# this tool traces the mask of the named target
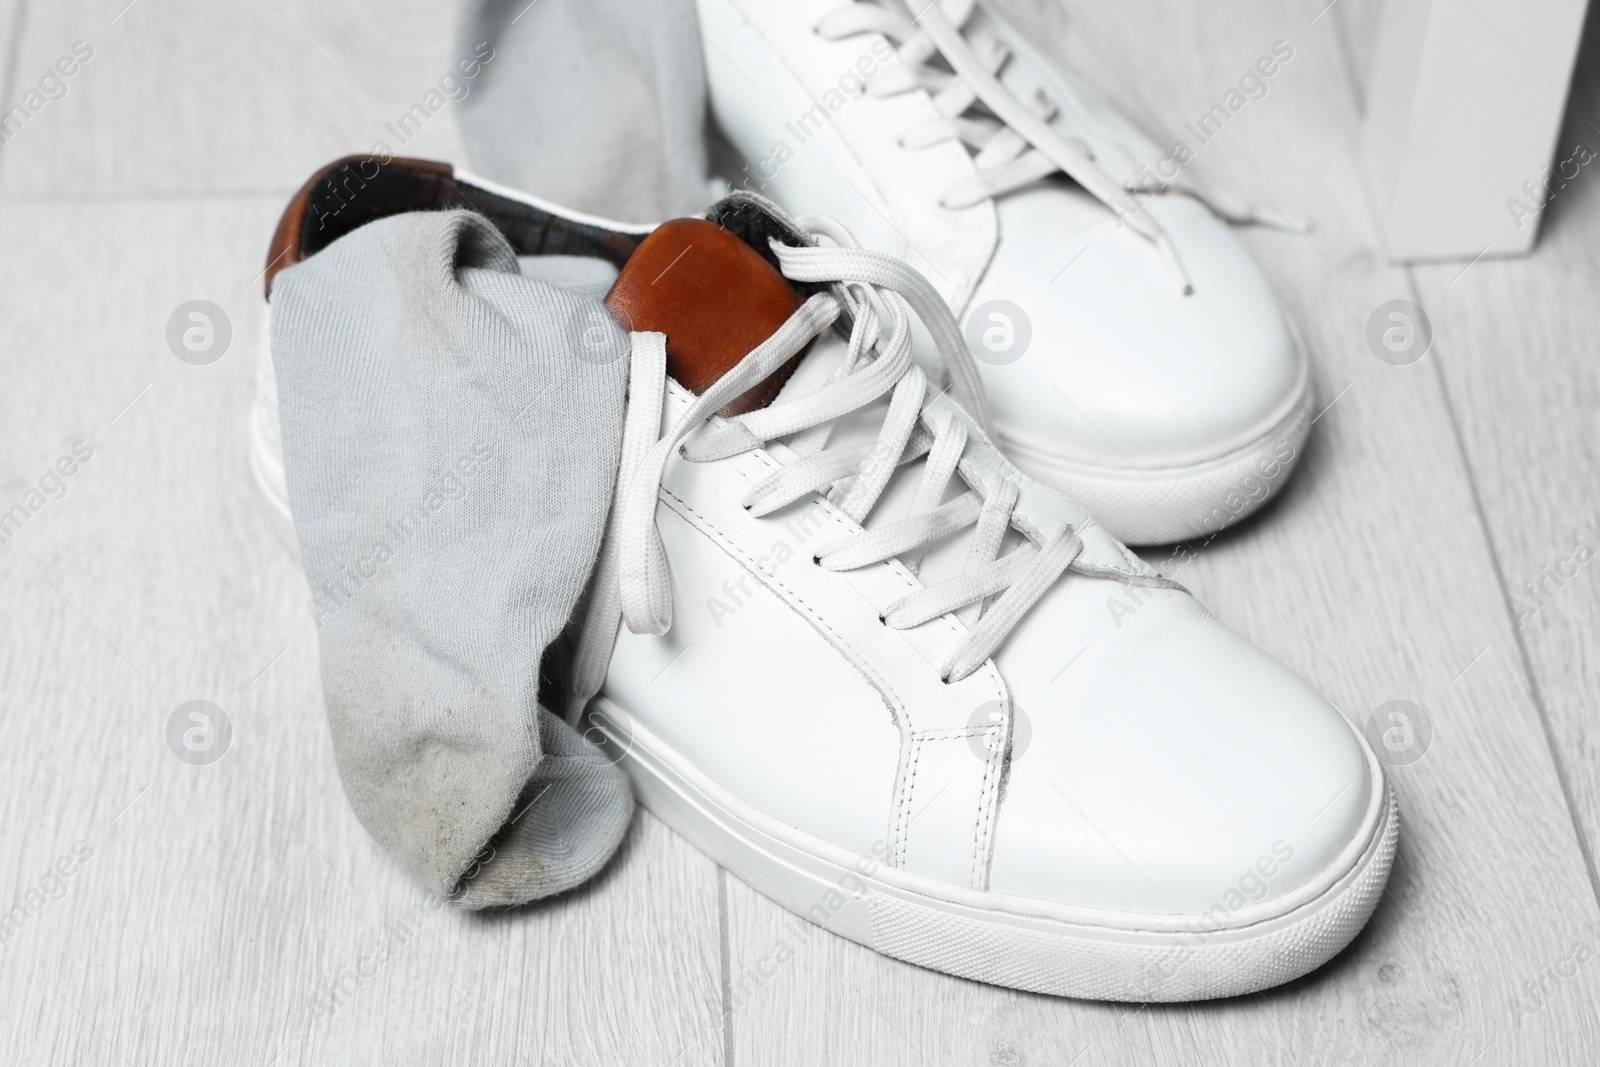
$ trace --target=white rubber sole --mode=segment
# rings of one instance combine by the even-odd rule
[[[273,529],[294,558],[300,559],[299,546],[286,496],[285,479],[281,463],[271,450],[254,438],[259,431],[255,424],[260,421],[260,409],[252,412],[252,442],[250,452],[251,473],[267,507]]]
[[[252,475],[267,505],[274,530],[296,560],[301,557],[287,497],[286,478],[282,453],[274,366],[270,350],[271,304],[263,304],[258,335],[254,372],[256,397],[249,416],[249,461]]]
[[[625,768],[646,808],[759,892],[801,917],[880,953],[948,974],[1011,988],[1060,996],[1135,1002],[1191,1001],[1245,994],[1288,982],[1325,963],[1347,945],[1367,922],[1385,886],[1398,839],[1398,806],[1380,766],[1369,757],[1373,788],[1362,832],[1318,877],[1284,898],[1230,913],[1221,905],[1202,915],[1157,915],[1113,913],[963,888],[888,867],[877,857],[850,852],[765,815],[721,788],[610,700],[600,696],[589,706],[584,731]]]
[[[1285,485],[1300,458],[1311,427],[1315,395],[1308,364],[1302,363],[1301,385],[1286,410],[1262,435],[1231,451],[1197,464],[1175,467],[1097,467],[1069,461],[1009,439],[1001,432],[1001,448],[1021,470],[1082,504],[1115,537],[1132,546],[1168,544],[1205,537],[1239,521],[1261,508]]]

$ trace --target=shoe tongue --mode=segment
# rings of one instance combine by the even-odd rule
[[[643,240],[621,271],[605,299],[608,310],[624,329],[665,333],[668,371],[682,386],[699,395],[778,329],[803,302],[800,293],[756,250],[728,230],[704,219],[679,219],[664,223]],[[804,349],[759,385],[721,408],[720,415],[734,416],[763,408],[772,402],[805,354]]]

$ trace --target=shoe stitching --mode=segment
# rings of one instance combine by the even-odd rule
[[[892,847],[891,854],[893,866],[905,870],[909,833],[910,813],[915,795],[915,782],[924,738],[914,734],[909,740],[909,752],[906,765],[906,779],[902,787],[891,830]]]
[[[691,524],[731,556],[759,582],[787,594],[779,597],[816,629],[824,632],[824,639],[835,645],[841,656],[886,703],[891,714],[904,724],[907,743],[903,745],[903,768],[898,774],[897,796],[891,813],[890,838],[890,861],[892,866],[903,869],[909,841],[910,812],[915,799],[915,780],[923,742],[927,740],[965,739],[982,733],[983,729],[967,727],[918,732],[912,723],[910,709],[896,691],[843,649],[852,646],[846,637],[827,623],[803,595],[781,579],[749,564],[744,550],[713,524],[709,518],[664,485],[660,492],[671,510],[691,520]],[[986,771],[977,797],[980,826],[992,802],[989,792],[990,774]],[[1000,699],[1006,698],[1002,689]]]
[[[989,734],[996,727],[963,727],[919,732],[913,738],[913,754],[910,758],[910,778],[905,791],[905,801],[896,815],[896,841],[901,846],[896,850],[902,861],[894,865],[903,869],[904,838],[909,834],[909,812],[915,796],[915,772],[925,741],[966,741]],[[1003,756],[997,756],[991,750],[980,783],[978,808],[973,833],[973,844],[967,881],[968,888],[982,888],[986,879],[983,875],[985,868],[986,843],[991,835],[985,831],[991,821],[989,815],[995,808],[995,797],[991,794],[990,783]]]
[[[726,550],[742,559],[748,559],[747,555],[711,518],[689,504],[664,483],[660,491],[681,504],[683,509],[696,517],[707,530],[715,532],[715,538]],[[847,536],[860,531],[862,527],[854,523],[823,495],[814,493],[812,500],[824,517],[832,522],[839,533]],[[876,565],[886,567],[908,592],[922,588],[896,558]],[[758,448],[742,454],[762,464],[771,472],[780,471],[785,467],[764,448]],[[778,578],[752,566],[747,566],[760,579],[769,579],[771,584],[787,591],[803,604],[803,599],[792,587]],[[995,687],[994,696],[1003,701],[1007,696],[1004,685],[991,659],[982,670],[988,673]],[[669,397],[676,405],[684,405],[691,396],[681,385],[669,378],[667,382]],[[964,631],[946,615],[930,621],[943,625],[949,635],[959,638]],[[841,645],[848,646],[852,644],[821,619],[821,615],[808,605],[807,611],[816,616],[819,624],[836,637]],[[908,733],[917,730],[916,724],[911,721],[909,707],[896,696],[893,701],[903,711],[905,727]],[[747,481],[752,481],[735,466],[733,470]]]
[[[998,789],[991,794],[990,783],[997,767],[1003,759],[1005,751],[1002,746],[994,746],[990,751],[981,785],[979,810],[975,826],[971,873],[969,883],[975,889],[985,889],[987,865],[984,861],[988,851],[987,845],[992,835],[993,822],[991,815],[998,807]],[[1002,740],[1009,746],[1012,719],[1009,715],[1002,729]]]
[[[822,631],[825,640],[841,653],[841,657],[884,699],[892,716],[903,721],[909,721],[909,712],[896,691],[853,656],[842,651],[852,643],[841,633],[832,627],[798,590],[781,579],[755,566],[745,550],[719,529],[708,517],[665,485],[660,490],[664,501],[682,517],[692,517],[691,526],[701,531],[760,582],[788,594],[779,598],[792,606],[815,629]]]
[[[893,866],[904,869],[905,851],[909,844],[909,813],[913,798],[916,762],[920,757],[922,741],[967,738],[983,733],[983,729],[966,727],[929,731],[916,731],[906,710],[907,731],[915,738],[901,791],[904,799],[891,830],[891,854]],[[986,868],[987,843],[992,837],[992,813],[997,807],[998,795],[991,790],[995,757],[991,755],[979,784],[978,801],[974,831],[974,848],[968,883],[974,887],[987,879],[978,877]],[[845,518],[826,499],[819,496],[816,500],[835,524],[848,533]],[[774,470],[781,469],[781,465],[763,449],[754,453],[758,460]],[[1009,696],[1002,683],[996,697],[1009,705]],[[916,588],[910,577],[894,569],[907,587]],[[946,627],[955,632],[955,625],[945,618]]]
[[[890,827],[891,865],[903,869],[909,841],[909,817],[922,741],[937,737],[964,738],[983,731],[965,727],[948,727],[930,731],[917,731],[909,704],[890,686],[845,649],[853,649],[855,644],[823,619],[820,613],[789,583],[756,567],[743,548],[706,515],[664,484],[659,491],[674,512],[692,517],[691,525],[700,529],[760,582],[787,595],[780,597],[798,608],[797,613],[818,629],[888,705],[888,710],[904,724],[903,767],[897,769],[897,796]],[[978,884],[977,875],[983,868],[984,825],[990,821],[997,799],[991,786],[994,778],[992,755],[978,784],[974,854],[967,884]],[[847,535],[861,529],[821,494],[814,494],[811,501],[840,534]],[[991,659],[982,670],[988,672],[995,698],[1009,704],[1008,690]],[[883,562],[908,591],[921,587],[896,559]],[[764,447],[743,454],[773,472],[784,468]],[[668,401],[680,406],[691,400],[688,391],[669,377],[667,384]],[[959,637],[963,630],[949,617],[939,617],[948,633]],[[735,464],[734,473],[749,480]]]

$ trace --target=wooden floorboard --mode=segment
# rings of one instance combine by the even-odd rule
[[[243,430],[262,253],[283,194],[331,156],[369,146],[452,62],[450,3],[0,0],[0,28],[28,2],[10,86],[24,86],[76,40],[92,41],[96,56],[0,156],[0,505],[11,503],[81,439],[94,454],[0,554],[0,900],[49,889],[51,898],[0,949],[0,1058],[24,1063],[1021,1064],[1557,1064],[1600,1057],[1600,963],[1564,971],[1577,943],[1600,944],[1593,863],[1600,842],[1599,583],[1586,565],[1521,626],[1509,597],[1567,555],[1593,520],[1600,433],[1596,428],[1600,189],[1587,169],[1551,203],[1541,249],[1526,261],[1402,269],[1382,262],[1355,175],[1358,87],[1378,31],[1370,0],[1263,5],[1237,0],[1202,7],[1065,0],[1063,52],[1145,124],[1173,138],[1279,39],[1296,57],[1195,159],[1193,172],[1316,221],[1305,234],[1246,233],[1305,335],[1326,409],[1286,497],[1244,528],[1204,545],[1180,575],[1220,617],[1307,676],[1356,721],[1397,696],[1425,706],[1437,732],[1425,758],[1397,771],[1403,842],[1390,888],[1368,931],[1322,972],[1263,995],[1194,1006],[1111,1005],[1038,997],[949,978],[884,958],[795,920],[643,815],[618,860],[596,883],[555,903],[489,919],[421,910],[422,892],[374,846],[343,800],[324,725],[304,579],[272,534],[248,477]],[[1408,368],[1379,363],[1363,341],[1371,310],[1397,296],[1419,301],[1434,315],[1435,351]],[[179,764],[162,734],[176,704],[198,697],[221,703],[236,730],[228,756],[210,768]],[[170,310],[202,296],[230,314],[234,348],[210,368],[178,363],[162,339]],[[459,159],[454,123],[445,111],[405,151]],[[1566,141],[1600,118],[1588,50]],[[57,895],[46,871],[76,846],[86,853]],[[386,942],[393,957],[375,969],[361,961]]]
[[[1449,405],[1478,490],[1479,508],[1499,558],[1505,612],[1514,628],[1502,654],[1523,658],[1534,680],[1552,746],[1593,869],[1600,848],[1600,662],[1600,586],[1594,562],[1600,555],[1600,424],[1600,307],[1595,298],[1595,279],[1600,276],[1600,186],[1592,163],[1567,168],[1574,176],[1553,186],[1535,253],[1525,258],[1413,267],[1417,298],[1434,323],[1435,348],[1428,361]],[[1579,146],[1600,153],[1600,25],[1587,35],[1556,157],[1568,160]],[[1524,205],[1538,204],[1518,188],[1506,194]]]
[[[1385,0],[1320,0],[1325,5],[1311,16],[1317,23],[1331,20],[1334,24],[1332,28],[1341,38],[1341,44],[1347,58],[1351,86],[1356,100],[1358,112],[1364,112],[1365,90],[1378,44]]]
[[[460,160],[460,144],[448,102],[413,131],[392,126],[447,75],[458,58],[453,41],[454,4],[432,0],[131,0],[33,1],[18,58],[19,79],[41,73],[80,40],[94,55],[68,82],[66,95],[45,107],[0,158],[0,191],[16,196],[78,199],[106,195],[271,191],[284,198],[322,164],[347,153],[368,151],[381,140],[393,154]]]

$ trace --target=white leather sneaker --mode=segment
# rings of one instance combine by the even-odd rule
[[[645,238],[458,175],[418,172],[395,160],[367,182],[363,212],[314,228],[310,221],[339,194],[340,170],[319,174],[286,213],[273,256],[290,263],[382,212],[469,205],[486,213],[524,255],[596,256],[621,268],[606,305],[634,334],[618,496],[573,665],[573,713],[624,764],[646,807],[757,889],[803,917],[885,954],[962,977],[1051,994],[1137,1001],[1194,1000],[1255,991],[1300,976],[1337,954],[1366,922],[1386,882],[1398,835],[1398,811],[1382,767],[1355,729],[1305,682],[1214,620],[1191,596],[1144,565],[1076,504],[1018,471],[985,437],[982,392],[950,312],[919,274],[886,254],[854,248],[845,229],[822,217],[792,219],[761,198],[736,193],[702,219],[670,222]],[[911,358],[910,307],[950,368],[953,386],[940,394]],[[281,465],[268,453],[255,464],[269,499],[287,517]],[[275,399],[266,389],[258,421],[270,421]]]
[[[1313,419],[1313,394],[1307,360],[1258,265],[1180,170],[1191,150],[1162,151],[1070,71],[1050,62],[985,0],[914,4],[916,19],[899,0],[697,0],[712,110],[717,124],[747,165],[731,180],[799,212],[820,212],[841,220],[867,246],[903,258],[926,275],[965,326],[991,400],[998,442],[1021,469],[1086,505],[1114,535],[1132,544],[1164,543],[1208,534],[1253,512],[1287,481]],[[1236,211],[1230,217],[1287,224],[1276,213]]]

